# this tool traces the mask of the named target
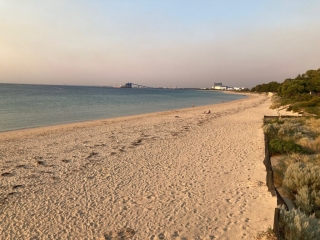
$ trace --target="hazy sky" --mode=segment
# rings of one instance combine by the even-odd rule
[[[260,83],[274,81],[282,82],[286,78],[293,77],[310,69],[320,69],[320,0],[264,0],[241,1],[161,0],[136,1],[70,0],[0,0],[0,82],[5,83],[71,84],[80,85],[112,85],[131,82],[149,86],[211,87],[215,81],[231,86],[250,87]]]

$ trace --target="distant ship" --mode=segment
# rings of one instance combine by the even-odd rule
[[[132,83],[127,83],[124,85],[120,85],[120,88],[132,88]]]

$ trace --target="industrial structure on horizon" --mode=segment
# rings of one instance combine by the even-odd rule
[[[214,82],[214,84],[212,88],[212,89],[219,90],[241,90],[246,88],[238,87],[232,87],[226,86],[221,83],[218,83]]]
[[[211,88],[211,89],[215,90],[234,90],[238,91],[246,89],[247,88],[241,87],[231,87],[221,84],[223,83],[218,83],[214,82],[214,84]],[[155,87],[150,87],[141,85],[139,84],[129,82],[127,83],[118,85],[112,87],[119,88],[153,88]],[[189,89],[187,88],[178,88],[177,86],[173,87],[170,84],[170,87],[157,87],[155,88],[173,89]],[[210,88],[202,88],[205,89],[210,89]]]

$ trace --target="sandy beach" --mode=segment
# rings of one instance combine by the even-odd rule
[[[268,109],[272,101],[265,95],[251,95],[246,99],[216,105],[112,119],[0,133],[0,239],[180,239],[254,239],[258,231],[265,230],[273,224],[273,213],[276,206],[276,201],[267,190],[265,183],[266,173],[263,163],[264,155],[264,142],[262,128],[263,115],[277,115],[276,111]],[[211,114],[202,114],[210,109]]]

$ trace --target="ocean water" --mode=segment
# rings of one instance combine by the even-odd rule
[[[226,94],[222,92],[211,91],[173,89],[143,89],[131,88],[133,89],[80,86],[37,85],[9,84],[0,84],[0,132],[20,129],[54,125],[66,123],[125,116],[169,110],[191,107],[192,105],[199,106],[214,104],[245,98],[245,96],[241,95]]]

